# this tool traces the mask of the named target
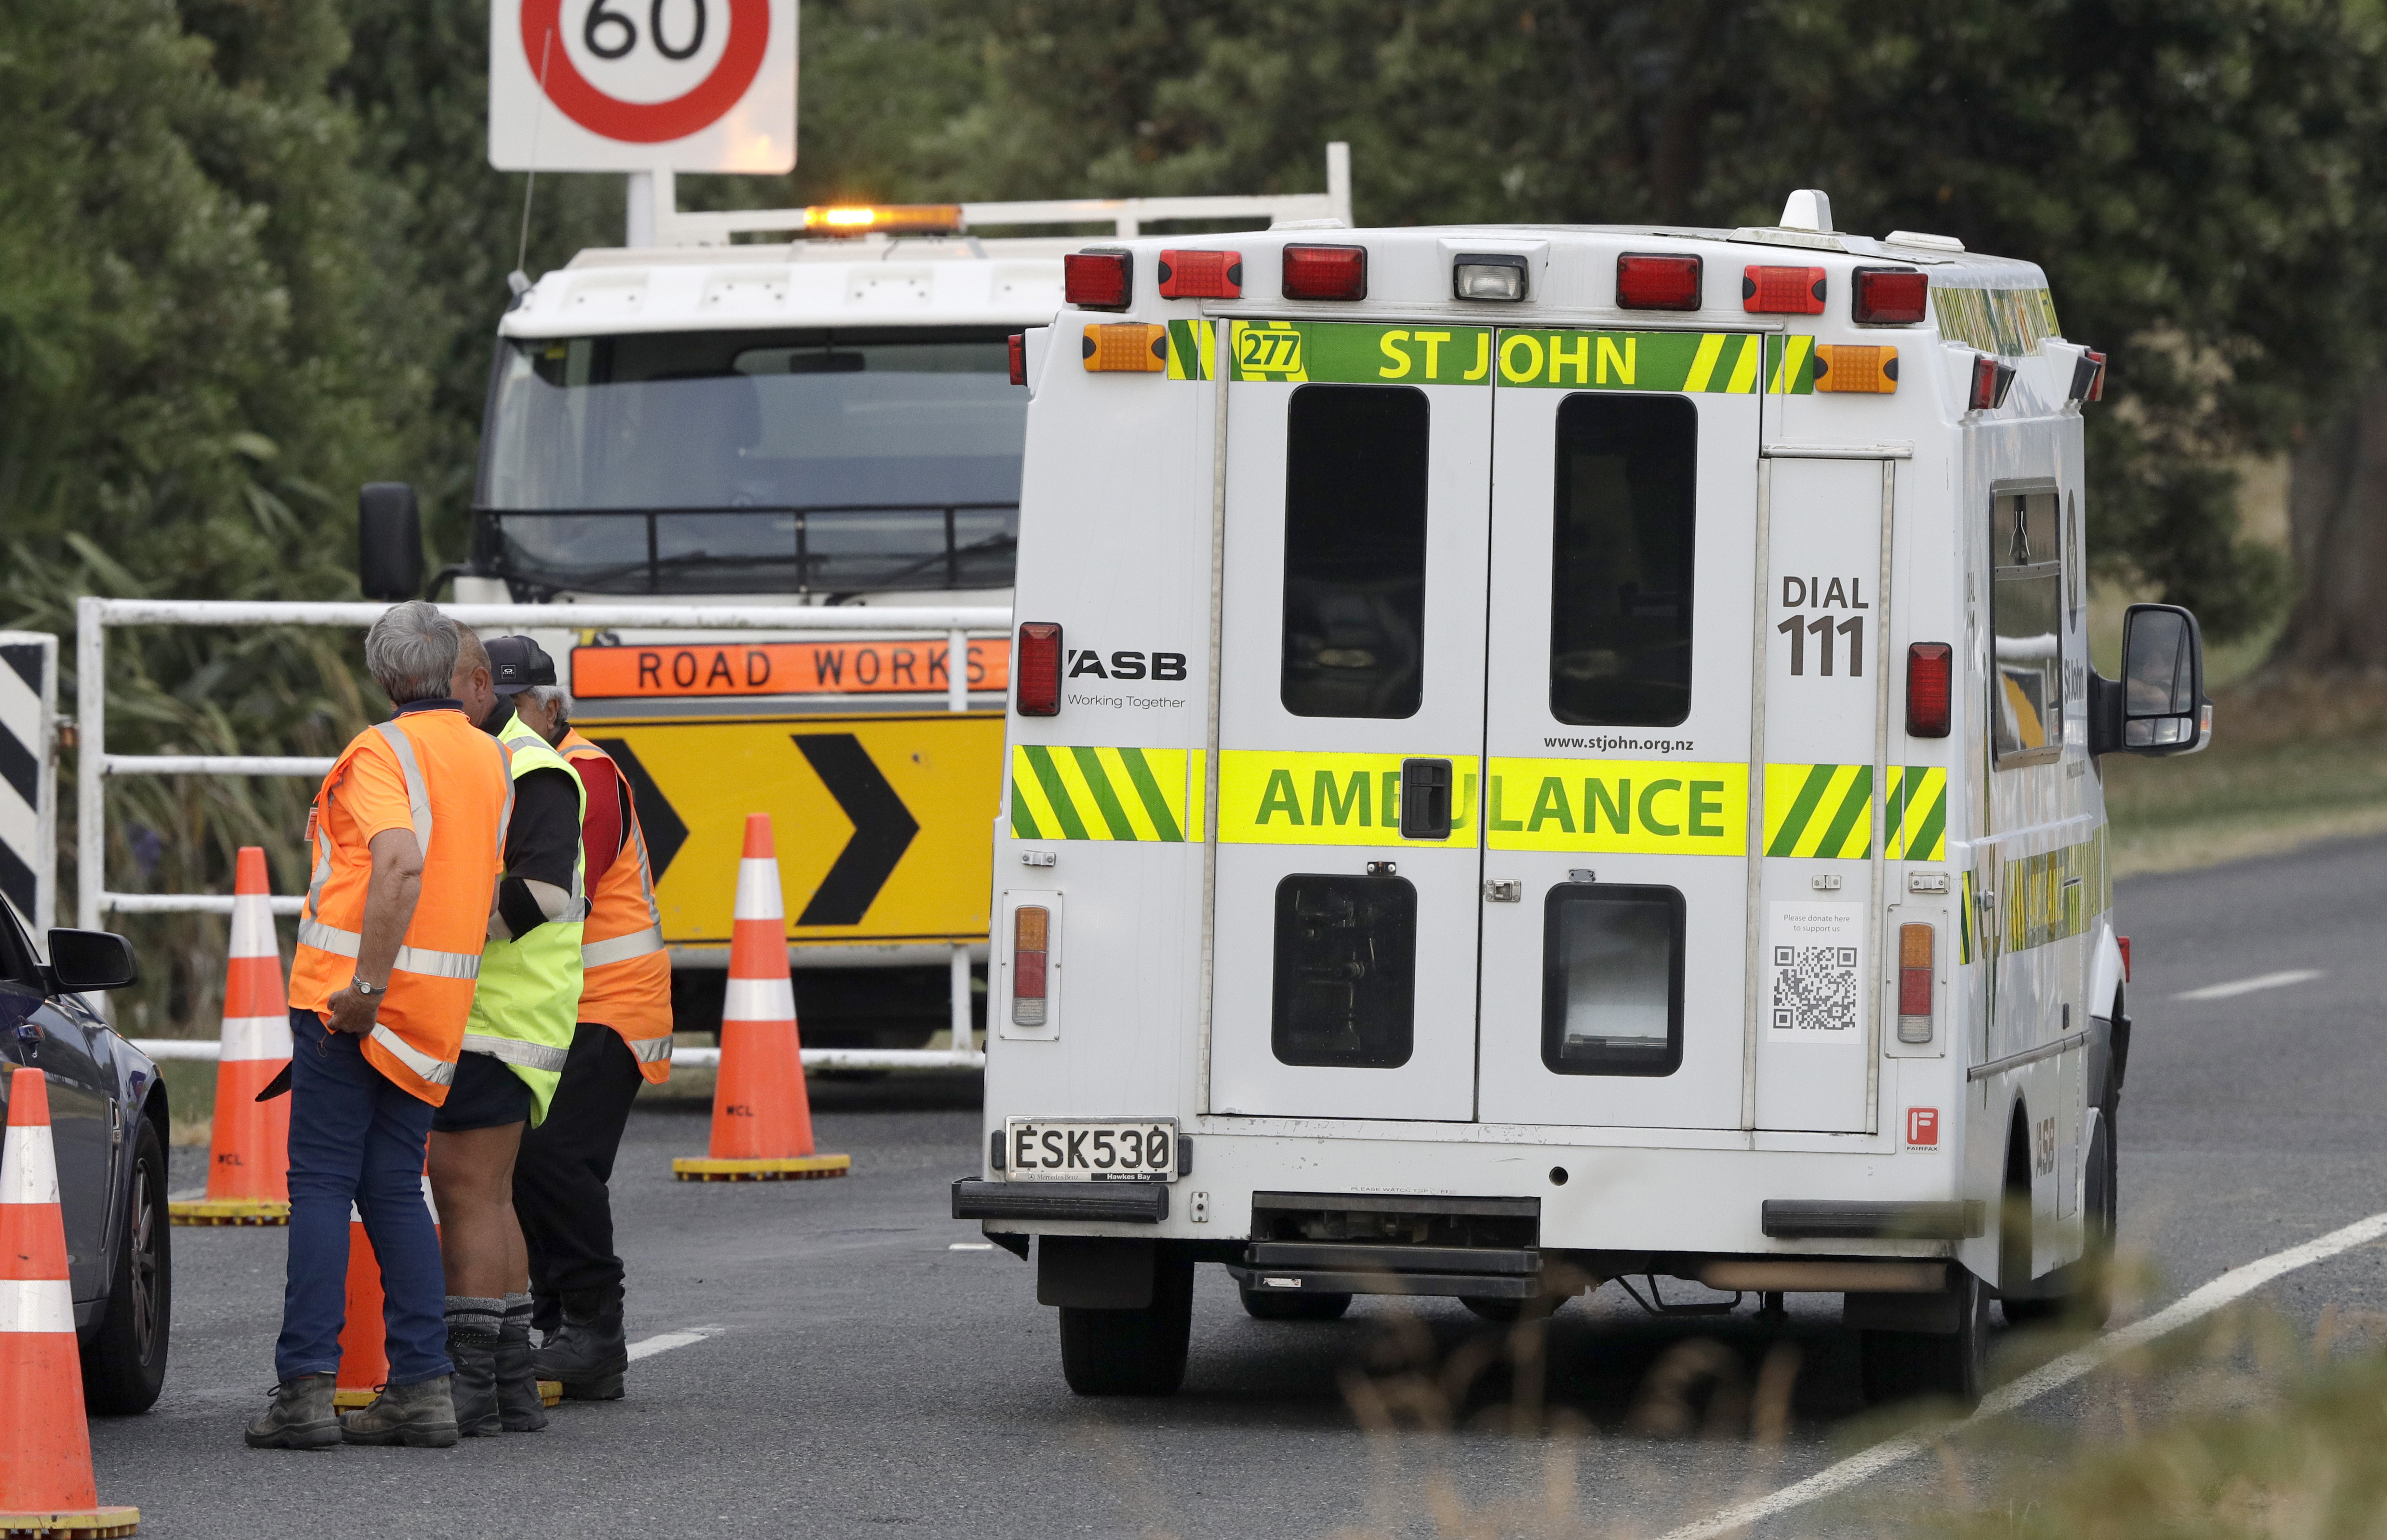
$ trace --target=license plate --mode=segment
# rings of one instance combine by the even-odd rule
[[[1006,1119],[1005,1174],[1012,1180],[1173,1181],[1177,1172],[1177,1139],[1175,1120],[1058,1119]]]

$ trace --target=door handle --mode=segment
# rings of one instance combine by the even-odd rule
[[[1447,759],[1413,758],[1403,761],[1400,778],[1400,836],[1406,839],[1445,840],[1453,832],[1452,813],[1453,764]]]

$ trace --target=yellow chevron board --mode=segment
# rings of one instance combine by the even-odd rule
[[[1220,752],[1219,837],[1221,843],[1367,846],[1471,847],[1475,842],[1473,814],[1480,769],[1477,756],[1226,750]],[[1447,758],[1454,767],[1453,830],[1445,840],[1404,839],[1400,833],[1399,795],[1402,764],[1409,757]],[[1198,754],[1192,773],[1198,783],[1201,774]]]
[[[2096,915],[2111,907],[2111,875],[2105,827],[2101,827],[2090,839],[2042,853],[2006,860],[1997,880],[2001,950],[2010,953],[2065,940],[2086,932]]]
[[[1770,856],[1823,859],[1869,859],[1872,853],[1873,769],[1870,765],[1769,764],[1765,771],[1764,852]],[[1934,861],[1945,859],[1946,770],[1929,766],[1891,766],[1885,789],[1886,855],[1892,860]]]
[[[1681,763],[1661,761],[1494,758],[1486,791],[1485,824],[1490,849],[1498,850],[1740,856],[1746,853],[1748,768],[1745,763]]]
[[[1009,818],[1012,834],[1020,839],[1181,842],[1200,838],[1200,751],[1125,747],[1015,745],[1012,751],[1012,780]]]

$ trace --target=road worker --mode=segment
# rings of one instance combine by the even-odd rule
[[[528,1255],[512,1204],[513,1168],[524,1127],[544,1121],[568,1055],[582,981],[582,783],[563,759],[515,715],[514,701],[529,688],[535,647],[526,637],[508,637],[466,648],[487,671],[491,692],[481,723],[500,740],[508,759],[514,798],[506,828],[504,872],[486,919],[486,940],[451,1095],[432,1124],[429,1173],[443,1224],[448,1356],[455,1361],[457,1421],[464,1436],[540,1429],[547,1422],[531,1364]]]
[[[460,691],[459,666],[470,635],[431,605],[417,600],[391,608],[366,634],[365,663],[397,713],[351,740],[322,784],[309,821],[309,890],[301,914],[289,995],[295,1050],[290,1067],[289,1221],[284,1324],[277,1344],[274,1403],[246,1430],[252,1447],[320,1448],[342,1442],[452,1446],[459,1435],[442,1328],[439,1241],[419,1185],[435,1112],[449,1096],[482,958],[484,925],[497,883],[509,788],[505,755],[478,726]],[[334,1406],[345,1307],[352,1203],[380,1259],[390,1377],[371,1407],[338,1418]]]
[[[621,1396],[627,1358],[623,1323],[624,1266],[615,1250],[607,1183],[634,1099],[642,1085],[669,1078],[672,1043],[671,967],[662,937],[648,854],[629,783],[609,754],[570,726],[571,697],[554,682],[553,663],[539,652],[531,688],[516,699],[517,715],[561,751],[583,779],[587,794],[584,849],[590,908],[583,941],[584,978],[575,1036],[550,1117],[524,1138],[515,1169],[514,1201],[529,1247],[536,1324],[546,1335],[537,1361],[538,1377],[560,1381],[566,1399],[609,1399]]]

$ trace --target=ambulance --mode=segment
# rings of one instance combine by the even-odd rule
[[[2212,730],[2195,618],[2173,605],[2130,607],[2118,682],[2090,664],[2082,417],[2101,398],[2103,357],[2062,335],[2042,271],[1926,233],[1838,233],[1822,193],[1796,192],[1774,227],[1278,228],[1259,236],[1092,246],[1067,259],[1067,308],[1024,340],[1030,388],[996,881],[983,1168],[954,1184],[953,1211],[1034,1265],[1074,1391],[1166,1395],[1183,1375],[1195,1262],[1223,1263],[1254,1317],[1331,1319],[1360,1294],[1447,1297],[1508,1320],[1615,1281],[1653,1315],[1785,1310],[1787,1294],[1836,1295],[1875,1398],[1979,1394],[1991,1318],[2103,1317],[2101,1256],[2115,1232],[2116,1114],[2128,1050],[2128,949],[2114,918],[2102,756],[2195,752]]]

